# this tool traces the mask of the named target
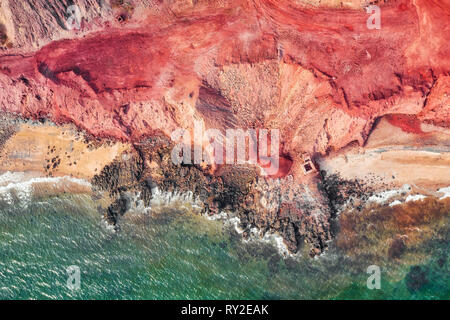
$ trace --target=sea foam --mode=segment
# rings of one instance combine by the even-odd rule
[[[60,187],[71,183],[90,188],[91,184],[84,180],[67,176],[59,177],[39,177],[33,176],[24,172],[9,172],[9,171],[0,175],[0,199],[11,205],[15,203],[15,201],[19,200],[21,204],[28,205],[34,193],[36,186],[40,184],[48,184],[54,187]]]

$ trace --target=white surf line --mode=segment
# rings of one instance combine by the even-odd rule
[[[412,202],[419,201],[425,199],[429,197],[429,195],[419,194],[410,195],[405,198],[404,203]],[[431,195],[435,196],[442,193],[444,194],[443,196],[439,197],[439,200],[443,200],[449,197],[450,197],[450,187],[445,187],[437,190],[437,192],[435,192]],[[403,203],[399,200],[395,200],[388,205],[392,207]]]
[[[183,193],[177,191],[171,192],[165,192],[156,187],[157,188],[152,189],[152,199],[150,202],[150,211],[156,207],[161,207],[173,205],[177,203],[188,204],[195,208],[202,209],[200,198],[198,197],[194,198],[194,194],[190,191]],[[284,257],[293,257],[295,254],[290,253],[281,236],[276,233],[272,233],[266,232],[263,236],[261,230],[255,227],[250,230],[250,235],[248,239],[241,239],[245,242],[254,241],[273,244],[277,248],[279,253]],[[234,228],[237,233],[242,235],[245,232],[239,227],[240,219],[232,213],[229,213],[222,211],[216,214],[210,214],[207,212],[200,215],[211,221],[220,221],[225,225],[229,224]]]
[[[393,197],[398,196],[405,192],[409,192],[411,190],[411,186],[409,184],[405,184],[399,189],[394,189],[383,191],[379,193],[373,195],[368,198],[368,202],[373,202],[381,204],[386,202]]]
[[[428,198],[430,194],[437,197],[441,200],[450,197],[450,187],[446,187],[439,189],[435,192],[430,192],[424,189],[417,187],[413,183],[414,189],[418,189],[422,190],[426,194],[422,194],[418,193],[413,194],[413,188],[408,184],[404,184],[401,188],[397,189],[393,189],[382,191],[371,196],[367,200],[368,204],[369,203],[385,204],[391,199],[395,197],[401,197],[403,193],[409,194],[405,197],[403,195],[403,199],[396,199],[388,204],[391,207],[405,203],[419,201]],[[342,209],[346,207],[350,204],[350,199],[343,205]],[[439,195],[443,193],[443,197]]]
[[[446,188],[442,188],[438,190],[438,193],[444,193],[444,195],[438,199],[442,200],[446,198],[450,197],[450,187],[444,187]]]
[[[71,182],[76,184],[83,185],[87,187],[92,187],[91,183],[83,179],[73,177],[69,176],[51,177],[46,177],[29,175],[27,178],[26,172],[12,172],[8,171],[1,175],[0,176],[0,184],[5,184],[6,182],[9,186],[10,184],[29,183],[57,183],[65,181]]]
[[[285,258],[290,257],[296,256],[296,254],[292,254],[288,249],[282,237],[278,233],[266,232],[263,236],[261,230],[256,227],[250,228],[250,230],[248,239],[241,238],[244,243],[253,242],[257,242],[266,243],[274,245],[277,249],[278,253]],[[222,222],[226,225],[228,224],[232,226],[238,234],[242,235],[245,231],[240,226],[240,218],[231,213],[228,213],[224,211],[211,215],[205,212],[204,216],[209,220],[217,221],[218,220]]]
[[[409,202],[422,200],[426,198],[427,198],[427,196],[419,194],[415,194],[417,195],[408,195],[406,199],[405,198],[405,202]]]
[[[21,201],[28,203],[32,195],[36,184],[47,183],[56,186],[69,182],[91,188],[91,185],[88,181],[68,176],[56,177],[45,177],[27,176],[25,172],[12,172],[8,171],[0,176],[0,198],[7,202],[9,204],[13,204],[14,200],[13,194]]]
[[[398,200],[396,200],[392,202],[388,205],[391,207],[402,204],[402,202]]]
[[[193,191],[184,192],[180,192],[176,191],[172,192],[166,192],[156,187],[151,190],[152,194],[152,198],[150,201],[150,209],[154,207],[159,207],[168,206],[176,203],[189,204],[195,208],[201,208],[201,203],[198,197],[194,198]]]

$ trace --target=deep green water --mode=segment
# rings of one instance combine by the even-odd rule
[[[274,245],[255,241],[243,242],[234,228],[219,221],[212,221],[184,210],[169,208],[158,214],[131,216],[122,221],[120,233],[107,228],[96,209],[96,204],[89,195],[65,195],[42,200],[35,200],[27,206],[17,204],[0,206],[0,299],[424,299],[449,299],[448,233],[426,243],[429,256],[415,267],[420,269],[419,275],[410,272],[414,266],[400,262],[394,265],[382,265],[381,290],[368,290],[366,284],[366,268],[373,263],[364,257],[349,258],[332,248],[323,256],[317,259],[307,257],[289,258],[281,257]],[[78,265],[81,271],[81,290],[70,290],[66,285],[67,277],[66,268],[71,265]],[[419,282],[414,289],[408,288],[408,283]]]

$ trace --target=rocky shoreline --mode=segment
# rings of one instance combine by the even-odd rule
[[[247,165],[220,165],[212,173],[209,166],[193,165],[176,165],[172,162],[171,153],[174,143],[161,132],[139,142],[121,152],[89,178],[92,186],[93,197],[99,199],[109,198],[109,205],[98,208],[106,221],[117,229],[120,229],[120,219],[139,203],[144,207],[149,208],[155,193],[178,194],[192,194],[202,214],[213,216],[223,212],[227,212],[238,218],[243,237],[248,238],[255,227],[262,237],[266,234],[276,234],[280,236],[290,254],[307,251],[312,258],[326,251],[331,241],[336,239],[340,230],[339,213],[344,209],[349,207],[359,212],[365,212],[372,198],[380,192],[394,187],[394,184],[373,177],[365,180],[342,178],[338,172],[320,170],[313,174],[305,175],[301,181],[290,175],[283,177],[261,177],[256,167]],[[8,140],[14,141],[16,134],[22,130],[20,126],[29,122],[12,115],[4,115],[1,152]],[[86,152],[113,146],[110,142],[80,132],[76,134],[82,142]],[[50,147],[55,149],[54,156],[63,158],[63,148]],[[45,121],[32,124],[37,130],[45,130]],[[395,240],[390,253],[394,254],[401,240]],[[11,154],[0,155],[0,160],[5,161]],[[50,176],[44,165],[42,174]],[[351,152],[346,151],[345,155],[351,156]],[[20,157],[12,161],[21,162]],[[73,144],[70,139],[64,143]]]
[[[449,113],[449,48],[446,33],[450,25],[444,13],[450,6],[432,1],[393,0],[376,2],[383,13],[383,28],[373,30],[367,27],[366,0],[353,0],[344,5],[337,1],[195,1],[116,1],[111,5],[103,1],[80,1],[81,20],[78,30],[67,26],[68,2],[38,0],[31,9],[10,1],[2,4],[0,12],[0,105],[0,171],[36,171],[48,176],[73,176],[91,181],[96,197],[110,197],[110,208],[101,208],[108,222],[117,226],[121,217],[139,200],[148,207],[155,187],[164,192],[192,193],[200,202],[204,213],[232,212],[240,219],[244,237],[255,227],[263,233],[278,232],[291,253],[306,247],[312,257],[325,251],[338,230],[338,213],[349,201],[359,213],[373,193],[409,183],[417,185],[417,190],[435,193],[438,187],[448,187]],[[279,173],[270,177],[259,175],[264,166],[235,165],[174,164],[171,158],[173,143],[169,137],[178,130],[194,131],[198,122],[207,130],[276,130],[279,134]],[[40,121],[42,125],[13,120],[15,116]],[[204,140],[188,143],[205,148]]]
[[[210,174],[209,170],[198,165],[174,165],[169,157],[173,143],[162,135],[146,139],[135,146],[135,152],[123,154],[120,159],[116,159],[91,180],[95,190],[106,191],[116,199],[107,210],[105,217],[112,225],[117,225],[120,219],[130,208],[132,195],[138,194],[145,206],[149,207],[155,188],[168,193],[185,193],[192,192],[194,198],[199,200],[202,213],[214,215],[223,211],[232,213],[239,219],[244,238],[248,237],[251,229],[256,227],[264,234],[268,232],[279,234],[290,252],[296,254],[305,244],[310,247],[309,251],[311,256],[321,254],[327,248],[327,244],[334,236],[338,206],[342,205],[351,196],[362,198],[370,196],[370,188],[357,181],[346,181],[335,175],[327,176],[323,171],[312,178],[315,184],[294,184],[292,175],[282,178],[268,178],[259,176],[255,168],[248,166],[223,166],[218,168],[214,174]]]

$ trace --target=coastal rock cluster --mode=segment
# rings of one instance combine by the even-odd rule
[[[213,174],[199,165],[173,165],[169,154],[174,144],[161,134],[142,141],[135,146],[136,152],[124,154],[105,167],[92,180],[95,190],[106,191],[116,199],[108,209],[106,215],[107,220],[118,227],[120,219],[130,207],[131,200],[135,194],[147,207],[151,206],[152,195],[156,187],[167,193],[185,193],[192,192],[204,213],[211,215],[218,214],[224,211],[231,213],[240,219],[240,226],[244,231],[244,237],[248,237],[252,228],[257,228],[264,234],[268,232],[280,234],[291,253],[296,252],[306,244],[310,247],[310,255],[316,255],[326,249],[328,240],[332,239],[332,231],[330,225],[333,213],[325,190],[309,190],[308,185],[294,185],[292,176],[276,179],[260,177],[254,167],[245,165],[236,167],[222,166]],[[336,187],[338,182],[329,180],[328,187],[332,184]]]

